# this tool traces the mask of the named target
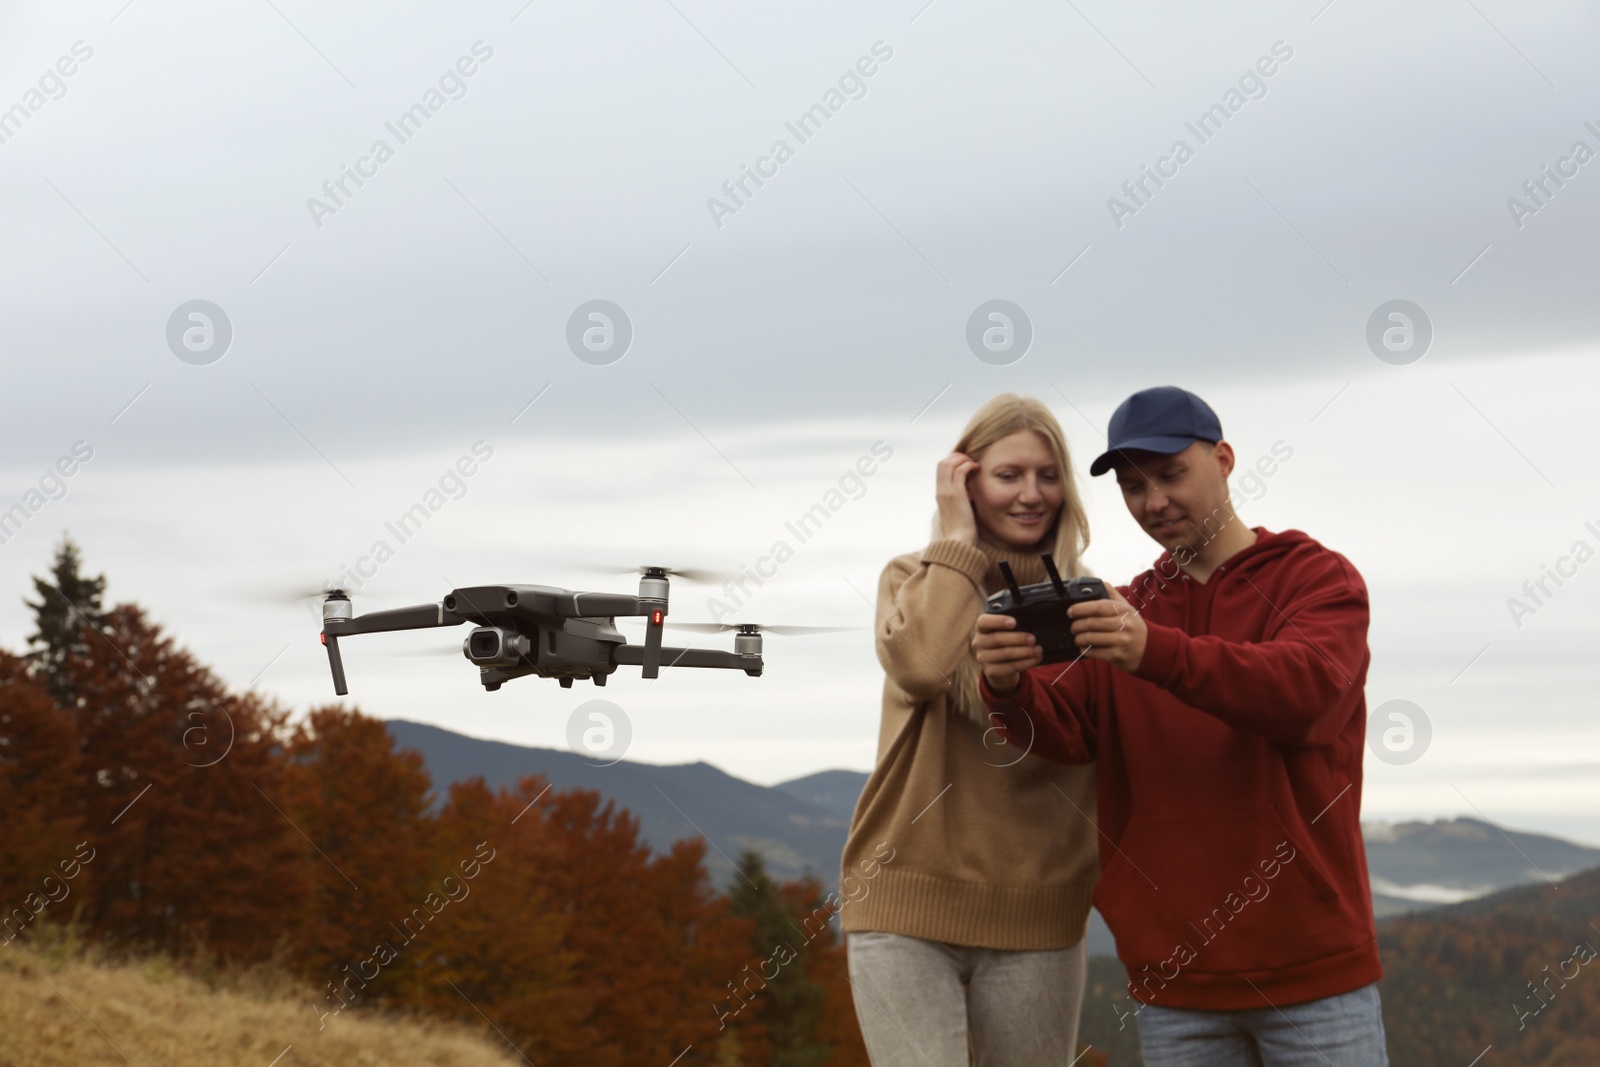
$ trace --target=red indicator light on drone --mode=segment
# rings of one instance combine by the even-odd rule
[[[662,625],[663,615],[662,611],[658,609],[653,612],[651,620],[651,625]]]
[[[319,639],[320,643],[326,644],[326,636],[325,632],[319,632]]]

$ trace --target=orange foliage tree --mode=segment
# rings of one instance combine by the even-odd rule
[[[280,793],[284,770],[276,736],[285,714],[252,695],[231,695],[216,676],[179,647],[133,605],[119,605],[92,631],[86,626],[82,646],[62,667],[78,697],[72,709],[79,740],[84,833],[97,854],[89,867],[84,919],[106,942],[182,953],[199,950],[229,958],[262,958],[293,934],[307,894],[308,853],[295,831],[263,797]]]
[[[77,846],[82,841],[81,782],[78,767],[78,742],[73,717],[58,710],[46,687],[29,675],[25,659],[0,650],[0,815],[5,823],[0,838],[0,938],[9,942],[36,922],[70,915],[82,868]]]
[[[266,798],[279,807],[311,853],[309,893],[298,954],[304,969],[322,983],[323,1009],[338,1012],[348,1003],[383,999],[395,986],[397,970],[374,959],[380,943],[397,950],[425,926],[431,913],[424,904],[433,872],[430,780],[416,751],[399,751],[382,720],[334,706],[316,708],[290,731],[282,790]]]
[[[747,925],[727,915],[725,900],[710,889],[701,842],[678,842],[667,855],[654,857],[639,836],[638,819],[587,790],[552,791],[541,778],[529,776],[491,798],[480,782],[455,788],[441,820],[441,841],[454,837],[457,853],[471,840],[488,842],[495,852],[472,891],[485,894],[478,909],[467,898],[444,933],[456,951],[440,965],[465,978],[453,1013],[464,1020],[489,1019],[534,1062],[582,1062],[590,1067],[659,1067],[680,1057],[683,1065],[708,1062],[718,1026],[709,1005],[724,976],[736,968],[748,936]],[[523,944],[519,951],[509,941],[475,959],[462,950],[508,935]],[[426,1001],[437,1010],[451,1011],[437,986],[424,981]],[[517,974],[517,982],[495,981],[506,974]]]

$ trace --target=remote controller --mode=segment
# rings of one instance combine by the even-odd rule
[[[1049,553],[1042,553],[1041,559],[1049,576],[1048,582],[1019,586],[1010,565],[1002,559],[999,568],[1009,588],[987,597],[986,613],[1009,615],[1017,620],[1017,630],[1034,634],[1043,653],[1042,663],[1055,663],[1079,659],[1083,650],[1075,643],[1066,609],[1077,602],[1109,599],[1103,581],[1096,577],[1061,578]]]

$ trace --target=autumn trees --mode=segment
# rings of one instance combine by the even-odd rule
[[[476,778],[437,795],[417,752],[397,751],[383,721],[334,706],[316,708],[294,723],[283,709],[250,693],[235,693],[133,605],[101,606],[104,578],[82,577],[77,549],[66,542],[48,579],[35,579],[37,629],[27,655],[0,654],[0,946],[38,923],[74,920],[96,941],[117,950],[241,961],[275,960],[310,983],[305,1009],[329,1027],[349,1008],[413,1011],[488,1026],[530,1062],[629,1067],[718,1063],[786,1067],[864,1064],[844,979],[843,951],[831,929],[816,937],[732,1033],[716,1007],[791,918],[814,912],[821,890],[814,880],[777,885],[747,856],[748,886],[725,896],[709,883],[705,840],[682,841],[658,855],[640,838],[638,818],[589,790],[556,791],[534,776],[496,792]]]
[[[104,611],[99,602],[105,579],[80,576],[76,549],[68,540],[58,551],[51,581],[35,579],[37,628],[26,660],[8,656],[0,667],[8,755],[4,776],[19,796],[5,807],[7,853],[19,842],[50,840],[56,863],[70,854],[61,835],[66,831],[91,854],[68,911],[102,941],[180,953],[200,947],[229,956],[266,956],[286,929],[282,904],[301,895],[300,845],[275,813],[261,802],[259,789],[278,789],[285,767],[277,737],[284,715],[251,696],[234,694],[131,604]]]
[[[6,942],[22,934],[55,904],[53,915],[76,906],[68,902],[75,891],[81,893],[80,869],[67,879],[65,863],[74,862],[82,826],[76,731],[70,718],[58,712],[48,691],[29,676],[25,660],[0,650],[0,813],[5,827],[0,836],[0,935]]]

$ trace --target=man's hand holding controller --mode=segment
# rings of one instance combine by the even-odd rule
[[[1144,652],[1148,630],[1141,616],[1113,585],[1106,583],[1108,599],[1079,602],[1066,609],[1076,643],[1088,658],[1100,659],[1131,673],[1138,667]],[[1033,633],[1016,631],[1016,619],[1008,615],[984,613],[978,617],[972,646],[990,689],[998,696],[1008,696],[1018,688],[1021,674],[1041,662],[1043,654]]]

